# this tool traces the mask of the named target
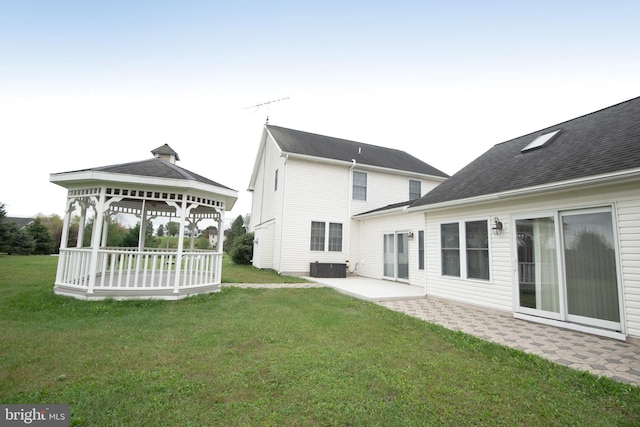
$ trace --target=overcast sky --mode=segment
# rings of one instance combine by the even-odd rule
[[[181,156],[178,165],[239,191],[239,200],[227,219],[250,212],[251,194],[246,191],[265,119],[269,116],[270,124],[404,150],[451,175],[495,144],[621,102],[640,95],[640,1],[630,1],[350,1],[158,1],[112,0],[108,1],[0,0],[0,143],[2,151],[0,202],[5,204],[9,216],[63,214],[66,190],[50,182],[48,174],[147,159],[151,150],[167,143]],[[285,97],[290,98],[258,108],[245,108]]]

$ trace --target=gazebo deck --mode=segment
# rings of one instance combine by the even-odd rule
[[[118,299],[159,299],[174,300],[201,293],[216,292],[220,290],[220,277],[222,254],[216,251],[197,251],[185,252],[179,257],[177,251],[148,248],[141,250],[130,248],[102,248],[97,251],[95,274],[91,274],[92,249],[88,248],[61,249],[58,273],[54,290],[56,294],[91,300],[97,300],[109,298]]]

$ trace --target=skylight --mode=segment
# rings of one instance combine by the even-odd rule
[[[543,146],[559,133],[561,129],[557,129],[559,130],[554,131],[541,135],[536,138],[521,150],[521,152],[525,152]]]

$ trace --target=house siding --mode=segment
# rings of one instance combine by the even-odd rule
[[[349,168],[337,165],[325,164],[290,158],[287,162],[285,178],[286,192],[284,204],[284,210],[286,217],[284,219],[285,227],[282,233],[282,263],[279,270],[284,273],[295,274],[308,274],[310,262],[321,262],[344,263],[348,258],[346,250],[348,236],[347,232],[349,195],[348,180]],[[310,233],[312,221],[343,224],[343,238],[342,251],[310,251]]]
[[[513,307],[512,270],[510,251],[510,233],[506,229],[498,236],[490,231],[489,238],[490,264],[490,281],[471,279],[465,279],[441,275],[440,224],[445,223],[470,221],[475,220],[488,220],[490,229],[495,217],[502,219],[506,217],[508,213],[503,209],[486,207],[478,209],[463,208],[451,211],[434,213],[430,212],[425,216],[427,220],[425,242],[427,255],[426,266],[427,282],[426,286],[427,294],[435,296],[504,311],[511,311]]]
[[[357,166],[354,170],[367,173],[367,201],[354,200],[352,204],[351,211],[353,215],[364,212],[391,204],[409,200],[409,180],[421,181],[421,187],[422,195],[434,188],[441,182],[436,181],[392,173],[385,173],[373,170],[367,170]]]
[[[623,327],[628,336],[640,337],[640,197],[635,183],[578,189],[568,192],[557,192],[522,198],[427,212],[427,294],[434,296],[505,311],[514,311],[516,273],[514,241],[514,223],[513,216],[517,215],[611,206],[617,234],[620,276],[622,283]],[[440,224],[444,222],[462,221],[471,219],[486,218],[492,220],[498,217],[505,227],[500,236],[490,233],[491,281],[486,282],[442,276],[440,266]]]
[[[378,279],[384,278],[383,259],[383,236],[388,233],[403,232],[414,232],[414,238],[408,241],[409,273],[409,284],[424,287],[425,283],[425,270],[419,270],[418,258],[419,254],[418,247],[419,241],[417,232],[424,229],[424,214],[420,212],[410,213],[403,212],[397,214],[378,217],[372,217],[360,220],[358,225],[360,233],[359,248],[360,257],[358,258],[357,275]]]
[[[276,221],[280,214],[282,207],[283,182],[282,178],[285,160],[280,157],[279,150],[271,137],[268,135],[263,149],[260,154],[258,174],[253,192],[251,223],[250,231],[254,232],[258,243],[254,245],[254,258],[253,265],[260,268],[278,269],[278,265],[280,246],[279,237],[279,221]],[[274,191],[275,169],[279,171],[278,191]]]
[[[625,312],[627,324],[627,335],[635,337],[640,337],[640,197],[629,197],[620,200],[617,205],[619,236],[620,258],[622,272],[621,276],[624,284],[623,290],[623,294],[625,305]]]

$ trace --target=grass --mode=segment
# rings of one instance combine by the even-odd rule
[[[84,302],[52,295],[56,258],[0,256],[0,322],[2,326],[0,350],[0,403],[65,403],[71,406],[71,426],[138,425],[154,426],[253,425],[393,426],[456,425],[554,426],[563,425],[611,426],[640,424],[640,388],[566,368],[516,350],[502,347],[343,295],[326,288],[273,290],[226,288],[219,293],[175,301]],[[260,271],[250,271],[251,282],[267,282],[258,278]]]

